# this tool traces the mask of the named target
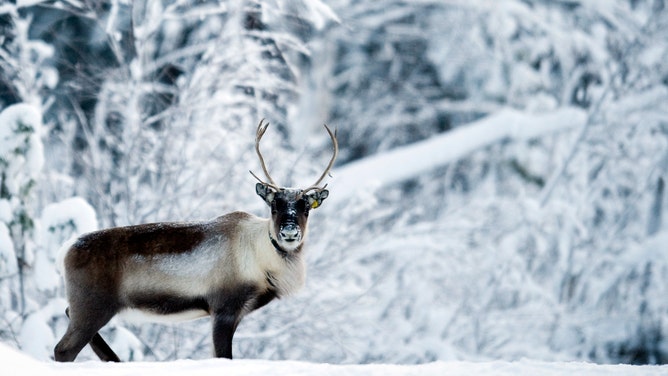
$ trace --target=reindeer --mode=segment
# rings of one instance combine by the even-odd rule
[[[175,222],[156,223],[106,229],[85,234],[62,247],[60,262],[64,275],[69,306],[66,312],[70,320],[66,333],[54,348],[55,361],[73,361],[87,343],[103,361],[121,361],[97,332],[117,314],[142,317],[152,321],[181,321],[208,316],[212,318],[215,357],[232,358],[232,340],[237,326],[245,315],[267,304],[274,299],[289,295],[303,286],[305,278],[305,266],[302,249],[306,235],[309,211],[320,206],[330,193],[321,183],[331,169],[338,154],[337,136],[325,125],[333,144],[333,154],[326,169],[314,184],[305,189],[279,187],[270,176],[259,148],[260,141],[270,124],[262,120],[256,129],[255,149],[268,182],[257,177],[256,192],[271,209],[271,217],[267,219],[238,211],[223,215],[210,221],[189,223]]]

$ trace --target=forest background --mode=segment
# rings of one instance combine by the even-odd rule
[[[255,126],[262,117],[273,123],[262,145],[271,173],[282,185],[309,185],[327,163],[331,147],[321,124],[337,127],[341,153],[328,184],[331,195],[310,221],[307,286],[297,296],[271,304],[245,319],[235,337],[235,353],[242,358],[289,359],[336,363],[422,363],[434,360],[531,359],[647,364],[668,363],[668,270],[665,178],[668,171],[668,14],[664,0],[537,0],[239,1],[22,0],[0,3],[0,341],[47,360],[66,326],[64,288],[55,266],[56,251],[69,237],[99,228],[159,221],[207,219],[239,208],[264,216],[266,207],[255,195],[249,170],[259,166],[252,146]],[[188,324],[134,326],[115,320],[102,333],[124,360],[158,360],[211,357],[210,323],[203,319]]]

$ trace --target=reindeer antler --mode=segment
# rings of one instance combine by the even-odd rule
[[[261,163],[261,166],[265,175],[269,181],[269,183],[264,181],[251,171],[249,171],[253,177],[255,177],[259,182],[272,188],[279,192],[281,189],[271,177],[269,173],[259,148],[259,144],[261,139],[265,133],[270,123],[263,119],[259,122],[256,133],[255,149]],[[325,170],[315,183],[302,191],[301,195],[311,190],[324,190],[327,184],[321,187],[319,185],[329,172],[333,166],[338,154],[338,142],[336,136],[336,130],[333,132],[325,123],[324,126],[332,141],[333,145],[333,154],[331,159]]]
[[[311,190],[324,190],[327,184],[321,187],[318,186],[327,175],[333,166],[338,154],[338,142],[336,136],[336,130],[333,132],[325,123],[324,126],[330,137],[332,141],[333,145],[333,154],[331,159],[328,165],[325,170],[319,178],[314,184],[307,188],[302,191],[302,195],[307,192]]]
[[[256,175],[251,171],[249,171],[253,177],[255,177],[259,182],[272,188],[276,190],[276,191],[280,191],[281,189],[275,182],[271,177],[269,173],[264,160],[260,151],[259,146],[260,141],[267,129],[270,123],[268,122],[265,123],[265,119],[263,119],[259,122],[256,133],[255,145],[255,149],[261,163],[261,166],[263,170],[265,175],[269,181],[269,183],[262,180]]]

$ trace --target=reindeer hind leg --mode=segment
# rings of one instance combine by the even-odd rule
[[[117,355],[110,347],[107,343],[101,336],[98,332],[93,337],[89,343],[92,349],[95,353],[102,361],[109,362],[121,362],[120,358]]]
[[[88,316],[83,320],[74,319],[70,321],[66,333],[56,346],[54,350],[54,360],[62,362],[68,362],[73,361],[86,344],[90,343],[93,350],[101,360],[106,361],[121,362],[118,357],[99,334],[98,331],[116,314],[112,312],[107,312],[101,316],[95,317]],[[70,308],[66,309],[66,315],[70,318]]]

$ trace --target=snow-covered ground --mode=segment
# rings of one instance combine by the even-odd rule
[[[320,364],[293,361],[237,360],[212,359],[208,360],[182,360],[170,362],[136,362],[115,364],[92,361],[66,364],[38,361],[3,344],[0,344],[0,362],[5,370],[11,370],[13,375],[38,375],[42,376],[84,373],[89,376],[106,375],[143,375],[152,374],[165,376],[174,375],[299,375],[459,375],[609,375],[668,375],[668,366],[597,365],[588,363],[544,362],[525,360],[514,362],[501,361],[483,362],[469,362],[457,361],[437,362],[419,365],[342,365]]]

